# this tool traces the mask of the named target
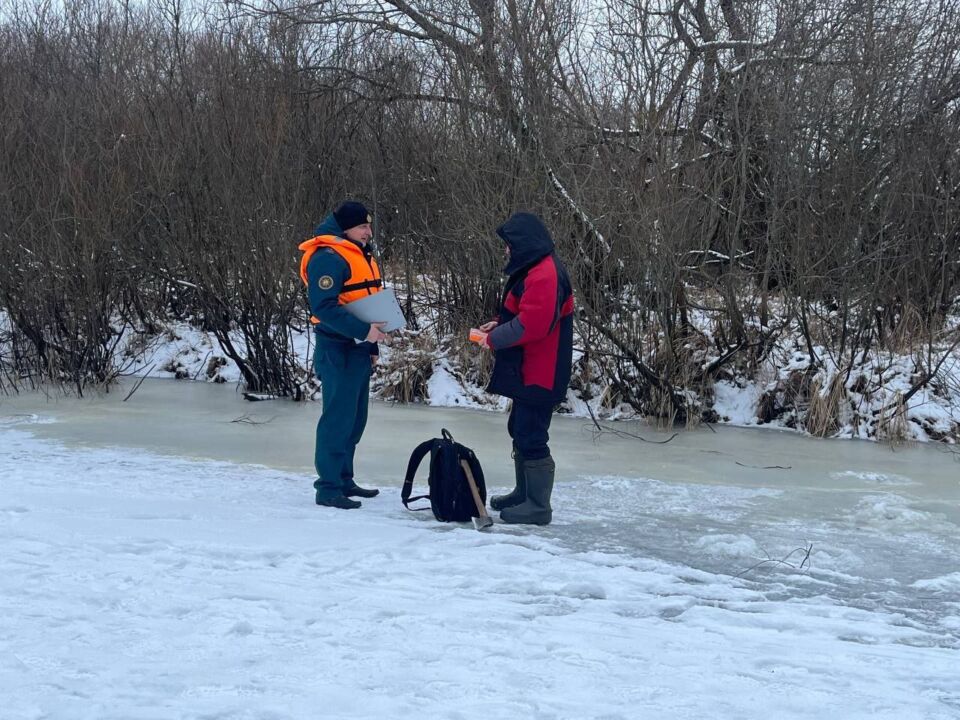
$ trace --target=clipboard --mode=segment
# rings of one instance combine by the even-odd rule
[[[394,291],[392,288],[385,288],[379,292],[361,298],[343,306],[350,314],[367,323],[384,322],[383,331],[390,332],[406,327],[406,321]]]

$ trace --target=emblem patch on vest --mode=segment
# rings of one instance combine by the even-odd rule
[[[324,275],[319,279],[318,284],[321,290],[328,290],[333,287],[334,282],[332,277],[328,275]]]

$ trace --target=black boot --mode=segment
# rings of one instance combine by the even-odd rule
[[[361,502],[350,499],[341,494],[337,495],[330,495],[328,489],[320,487],[319,480],[314,483],[316,491],[316,496],[315,501],[317,506],[325,506],[343,509],[356,509],[361,507]]]
[[[345,484],[343,490],[343,495],[346,497],[352,497],[371,498],[377,496],[381,492],[377,488],[369,489],[361,487],[351,480],[349,484]]]
[[[555,469],[555,463],[550,455],[541,459],[524,461],[523,466],[526,488],[526,500],[517,506],[505,508],[499,516],[505,523],[546,525],[552,521],[552,511],[550,503],[554,481]]]
[[[493,510],[498,511],[521,504],[526,498],[526,483],[524,475],[523,459],[517,447],[514,446],[512,455],[514,460],[515,470],[515,487],[509,494],[500,496],[493,496],[490,500],[490,505]]]
[[[320,506],[325,506],[343,509],[356,509],[361,507],[361,502],[353,500],[341,495],[327,498],[322,498],[318,497],[316,500],[316,504]]]

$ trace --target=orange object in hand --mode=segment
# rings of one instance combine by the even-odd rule
[[[483,332],[476,328],[471,328],[469,332],[469,340],[473,342],[478,344],[483,345],[487,337],[487,333]]]

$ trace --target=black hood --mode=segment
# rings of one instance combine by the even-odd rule
[[[507,244],[510,249],[510,259],[503,272],[508,275],[512,275],[518,271],[551,254],[554,250],[554,242],[544,224],[536,215],[526,212],[519,212],[510,217],[496,232]]]

